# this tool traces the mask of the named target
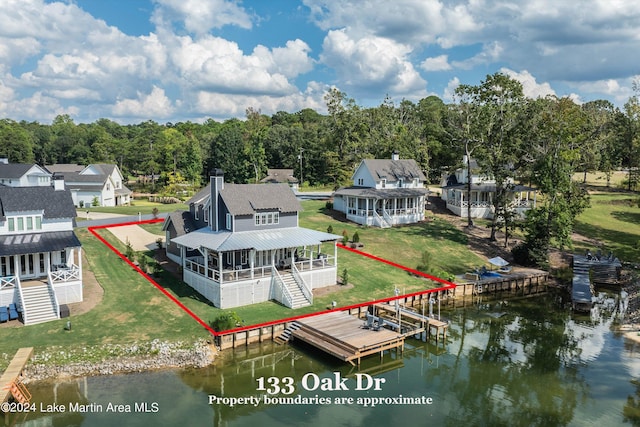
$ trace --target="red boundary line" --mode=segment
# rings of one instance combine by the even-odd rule
[[[395,296],[363,303],[296,316],[228,330],[224,331],[215,331],[205,322],[159,284],[155,280],[133,263],[124,255],[102,237],[95,230],[121,226],[147,224],[152,223],[164,222],[163,218],[156,219],[88,227],[88,231],[134,269],[161,292],[213,335],[217,337],[231,333],[239,332],[293,321],[300,319],[314,316],[333,311],[343,311],[379,303],[384,303],[398,299],[411,297],[455,288],[455,284],[446,280],[424,273],[359,250],[353,249],[339,243],[336,245],[340,248],[354,253],[408,272],[412,274],[421,276],[443,284],[444,286],[434,289],[425,290],[403,295]]]

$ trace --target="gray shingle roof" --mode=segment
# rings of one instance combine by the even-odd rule
[[[12,187],[0,186],[0,216],[4,217],[9,212],[20,212],[38,210],[43,210],[43,217],[48,219],[55,218],[76,218],[76,210],[69,190],[65,190],[55,191],[53,187],[46,186],[34,187]]]
[[[168,227],[172,222],[176,231],[177,237],[194,231],[197,229],[196,224],[193,217],[189,211],[175,211],[168,214],[168,219],[164,222],[162,230],[166,231]]]
[[[3,178],[16,179],[22,177],[34,164],[8,164],[0,163],[0,177]]]
[[[302,210],[301,206],[290,187],[286,184],[241,184],[225,183],[223,188],[220,192],[223,201],[232,215],[250,215],[257,211],[278,210],[285,213],[294,212],[298,212]],[[206,204],[210,196],[210,185],[208,185],[186,202],[189,204]]]
[[[250,215],[257,211],[278,210],[285,213],[298,212],[302,210],[300,204],[291,189],[287,184],[225,184],[224,188],[219,192],[230,213],[234,215]]]
[[[413,180],[414,178],[418,178],[422,181],[426,181],[426,178],[415,160],[411,159],[402,159],[398,160],[384,159],[365,159],[363,162],[364,166],[369,170],[371,174],[376,180],[385,178],[389,181],[395,181],[401,178],[405,180]]]

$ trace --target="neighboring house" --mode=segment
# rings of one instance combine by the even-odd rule
[[[399,159],[398,154],[394,153],[391,159],[366,159],[361,162],[353,176],[353,186],[342,188],[334,193],[334,209],[346,214],[347,219],[360,224],[381,227],[389,227],[394,225],[415,223],[424,220],[425,206],[429,190],[424,186],[426,178],[415,160],[409,159]]]
[[[337,242],[342,236],[298,227],[298,214],[302,207],[287,184],[225,184],[223,172],[217,169],[207,186],[187,202],[191,209],[187,212],[173,212],[164,224],[167,256],[181,265],[184,281],[219,308],[231,308],[275,299],[291,309],[312,304],[312,289],[337,284]]]
[[[467,217],[469,205],[471,205],[471,218],[492,218],[494,212],[493,201],[496,191],[496,182],[492,177],[482,174],[476,160],[470,159],[469,163],[471,171],[471,181],[470,204],[467,196],[468,170],[466,155],[463,159],[463,167],[456,170],[454,174],[443,177],[441,199],[446,201],[446,207],[457,216]],[[513,179],[508,179],[510,206],[517,214],[522,215],[528,210],[536,206],[536,189],[521,185],[514,184]]]
[[[31,324],[60,318],[60,305],[83,301],[82,276],[81,245],[73,230],[76,213],[69,190],[65,190],[63,180],[54,178],[54,186],[22,187],[0,186],[0,306],[15,304],[22,313],[24,324]]]
[[[71,191],[74,205],[78,207],[88,207],[93,205],[95,200],[101,206],[117,206],[130,204],[132,192],[124,184],[124,179],[117,165],[111,164],[93,164],[83,167],[79,165],[67,164],[47,165],[47,169],[57,176],[64,176],[67,188]]]
[[[48,171],[36,164],[13,164],[8,162],[8,159],[2,158],[0,161],[0,185],[15,187],[38,186],[51,186],[51,178],[52,174]]]
[[[291,188],[296,189],[298,188],[298,184],[299,182],[297,178],[295,178],[293,169],[268,169],[267,176],[260,181],[262,183],[284,183],[288,184]]]

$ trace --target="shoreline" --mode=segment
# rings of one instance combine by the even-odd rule
[[[27,384],[35,382],[68,379],[82,377],[136,373],[166,369],[203,368],[210,365],[214,362],[217,351],[214,345],[202,340],[189,344],[154,340],[148,343],[125,345],[118,345],[101,347],[93,350],[107,351],[113,355],[104,357],[97,361],[92,361],[90,354],[82,360],[85,353],[79,355],[71,354],[69,363],[48,361],[61,355],[64,351],[53,352],[50,350],[34,355],[23,371],[24,382]]]

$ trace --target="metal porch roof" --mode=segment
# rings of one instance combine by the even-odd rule
[[[81,243],[76,236],[73,231],[62,231],[58,232],[52,232],[21,234],[17,234],[0,236],[0,256],[20,255],[36,253],[44,253],[54,251],[60,251],[67,248],[80,247]]]
[[[220,252],[232,251],[246,249],[254,249],[260,251],[300,246],[317,245],[323,242],[339,240],[342,236],[299,227],[291,227],[278,229],[250,231],[232,233],[227,231],[214,232],[206,228],[201,229],[173,239],[174,243],[192,249],[203,247]]]

